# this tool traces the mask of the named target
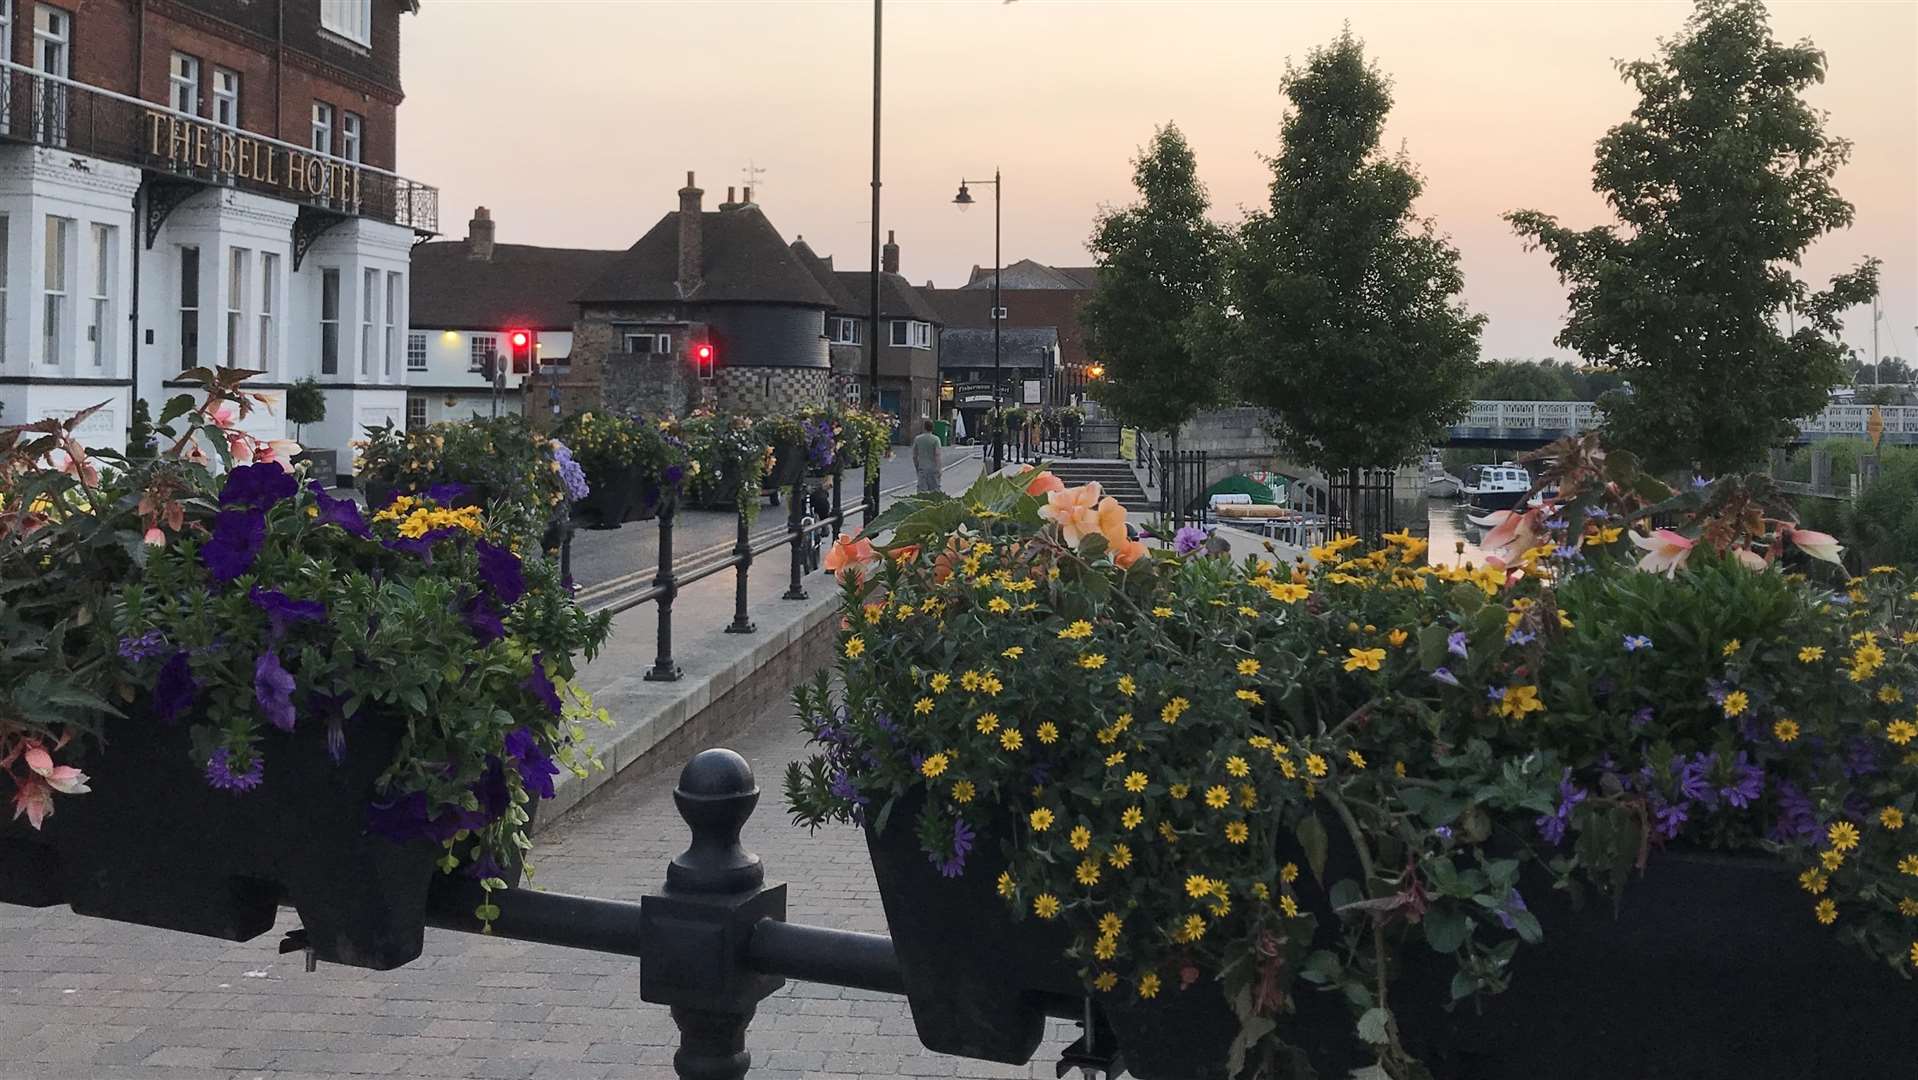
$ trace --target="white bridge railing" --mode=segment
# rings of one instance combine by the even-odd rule
[[[1600,420],[1595,404],[1588,402],[1475,400],[1464,418],[1453,426],[1453,434],[1495,437],[1508,433],[1515,437],[1537,433],[1574,434],[1595,428]],[[1818,416],[1799,422],[1800,436],[1808,441],[1828,437],[1867,437],[1867,425],[1873,407],[1866,405],[1831,405]],[[1918,442],[1918,406],[1880,406],[1885,440],[1904,443]]]

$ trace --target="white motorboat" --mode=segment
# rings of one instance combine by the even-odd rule
[[[1462,492],[1472,506],[1487,509],[1510,509],[1524,500],[1531,493],[1532,481],[1529,471],[1513,462],[1507,462],[1494,465],[1474,465],[1469,468]]]

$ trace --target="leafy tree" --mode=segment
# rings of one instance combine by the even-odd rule
[[[323,421],[327,412],[324,394],[316,378],[309,376],[294,383],[289,389],[286,396],[286,418],[296,425],[296,438],[302,438],[304,425]]]
[[[1807,247],[1822,234],[1851,224],[1853,211],[1830,182],[1849,155],[1849,143],[1824,133],[1822,117],[1800,94],[1825,76],[1825,55],[1806,41],[1786,47],[1773,39],[1759,0],[1699,0],[1683,36],[1664,44],[1658,60],[1621,63],[1621,74],[1642,96],[1630,119],[1611,129],[1596,147],[1595,184],[1624,226],[1575,231],[1532,209],[1506,215],[1519,234],[1551,253],[1553,266],[1570,288],[1570,317],[1557,342],[1628,377],[1635,393],[1609,396],[1603,404],[1611,434],[1657,468],[1695,467],[1714,474],[1748,465],[1789,434],[1794,419],[1817,413],[1845,372],[1843,347],[1834,341],[1841,311],[1876,292],[1876,260],[1869,260],[1815,292],[1791,273]],[[1787,311],[1797,315],[1795,333],[1780,332]]]
[[[1200,410],[1218,402],[1223,382],[1216,363],[1196,358],[1191,343],[1194,314],[1213,297],[1223,232],[1204,217],[1208,204],[1191,149],[1175,124],[1160,128],[1135,163],[1134,183],[1143,200],[1132,206],[1102,213],[1089,243],[1101,268],[1098,287],[1079,313],[1090,349],[1106,369],[1095,390],[1098,400],[1122,420],[1149,430],[1174,432]]]
[[[1328,46],[1312,51],[1303,69],[1289,66],[1281,88],[1292,104],[1281,125],[1282,149],[1269,160],[1273,175],[1268,208],[1248,216],[1229,259],[1228,299],[1237,316],[1236,378],[1246,399],[1269,410],[1277,438],[1294,458],[1331,472],[1349,467],[1391,466],[1413,459],[1442,437],[1445,425],[1465,411],[1483,317],[1469,313],[1458,298],[1462,285],[1458,251],[1411,211],[1423,183],[1406,157],[1382,158],[1377,143],[1392,100],[1387,79],[1365,60],[1362,44],[1348,30]]]
[[[1476,367],[1470,396],[1483,400],[1525,400],[1558,401],[1577,399],[1577,387],[1564,369],[1551,362],[1544,363],[1522,360],[1493,360],[1480,362]]]

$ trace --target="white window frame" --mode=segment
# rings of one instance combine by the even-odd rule
[[[369,379],[372,375],[372,360],[375,350],[377,304],[379,297],[380,271],[366,267],[362,272],[361,321],[362,329],[359,368],[360,375]]]
[[[211,89],[212,103],[212,118],[217,123],[235,127],[240,127],[240,108],[241,76],[237,71],[217,66],[213,68]]]
[[[95,222],[90,225],[91,252],[93,259],[92,289],[90,298],[88,335],[92,356],[92,367],[104,370],[113,345],[112,294],[117,272],[117,228],[111,225]]]
[[[65,327],[72,281],[74,219],[48,214],[45,218],[45,243],[43,277],[43,317],[42,336],[43,364],[60,365],[66,342]]]
[[[862,343],[864,319],[848,317],[834,317],[831,333],[829,339],[832,344],[858,345]]]
[[[395,377],[399,348],[399,315],[402,274],[396,271],[387,271],[385,275],[383,374],[388,379]]]
[[[499,338],[495,335],[476,335],[469,340],[469,372],[479,373],[483,371],[484,362],[497,354],[499,349]]]
[[[70,10],[42,2],[35,5],[34,35],[32,66],[35,70],[64,78],[71,77],[72,56],[73,14]],[[68,90],[65,85],[41,81],[35,83],[35,138],[53,145],[62,146],[66,143]]]
[[[333,267],[326,267],[321,270],[320,326],[321,330],[320,369],[322,375],[337,375],[339,367],[342,289],[343,285],[341,271]],[[332,307],[329,315],[327,303],[330,284]]]
[[[357,113],[342,110],[341,115],[341,156],[346,160],[358,163],[363,161],[363,146],[364,118]]]
[[[202,66],[199,57],[176,50],[170,54],[168,79],[169,89],[169,102],[174,110],[194,116],[201,116],[200,101],[200,90]]]
[[[428,370],[427,349],[427,334],[419,332],[410,332],[407,339],[406,370],[410,372]]]
[[[622,331],[622,342],[624,351],[629,353],[668,354],[672,353],[672,334],[649,331]]]
[[[914,320],[892,320],[890,326],[889,341],[892,346],[921,349],[931,349],[931,323]]]
[[[280,256],[277,252],[261,251],[260,302],[257,318],[258,338],[256,347],[258,351],[257,361],[261,370],[271,373],[277,360],[277,343],[275,330]]]
[[[333,153],[332,144],[335,110],[331,104],[322,101],[314,100],[312,107],[311,145],[313,150],[328,155]]]
[[[321,29],[363,46],[371,47],[372,17],[372,0],[321,0],[319,18]]]
[[[205,270],[201,248],[197,245],[179,245],[176,249],[178,255],[176,266],[179,272],[177,298],[181,371],[200,366],[201,319]],[[191,292],[189,296],[188,252],[192,257]]]
[[[410,431],[426,427],[428,422],[427,412],[428,406],[427,398],[423,395],[409,395],[406,400],[405,407],[405,430]],[[417,420],[415,415],[417,408]]]
[[[250,249],[229,247],[227,286],[225,301],[225,347],[223,363],[228,368],[246,367],[247,351],[243,343],[247,324],[246,314],[250,267]]]

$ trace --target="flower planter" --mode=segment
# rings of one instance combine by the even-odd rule
[[[599,529],[617,529],[626,520],[631,501],[635,493],[634,471],[627,467],[609,467],[595,470],[589,474],[590,493],[574,505],[575,513],[585,527]]]
[[[1005,867],[997,828],[982,825],[963,875],[945,879],[921,849],[915,827],[921,796],[915,793],[898,800],[882,833],[866,825],[868,848],[919,1038],[933,1052],[1024,1065],[1039,1047],[1048,1014],[1079,1016],[1087,993],[1065,953],[1069,938],[1063,925],[1030,918],[1015,920],[995,891],[996,878]],[[1181,991],[1171,985],[1156,999],[1143,1001],[1118,993],[1094,996],[1114,1031],[1128,1073],[1140,1080],[1227,1080],[1226,1057],[1239,1025],[1216,982]],[[1348,1069],[1367,1060],[1358,1050],[1346,1006],[1324,994],[1308,994],[1299,1000],[1300,1013],[1288,1021],[1296,1040],[1308,1046],[1341,1047],[1326,1060]]]
[[[661,488],[657,478],[635,469],[630,480],[630,495],[625,520],[631,522],[647,521],[657,517],[660,506]]]
[[[301,452],[293,457],[294,464],[306,464],[308,478],[318,482],[325,488],[331,488],[337,485],[338,479],[337,451],[330,449],[309,449]]]
[[[1647,1080],[1731,1076],[1746,1080],[1903,1075],[1908,1072],[1908,1025],[1868,1019],[1913,1002],[1913,984],[1841,938],[1838,926],[1820,927],[1811,916],[1813,902],[1781,864],[1764,855],[1671,852],[1653,856],[1647,875],[1628,884],[1618,916],[1602,897],[1579,913],[1541,881],[1524,893],[1545,929],[1545,944],[1517,955],[1513,991],[1443,1013],[1453,965],[1425,949],[1408,948],[1405,976],[1393,991],[1408,1049],[1425,1060],[1440,1080],[1578,1080],[1619,1077]]]
[[[287,736],[272,732],[261,744],[265,773],[258,789],[238,794],[209,787],[184,724],[165,726],[139,718],[114,725],[110,747],[85,759],[93,791],[62,802],[46,829],[57,848],[66,900],[77,913],[232,940],[248,940],[272,928],[282,902],[296,908],[316,956],[328,962],[384,970],[407,963],[421,952],[427,893],[442,848],[428,841],[397,843],[366,833],[375,780],[395,757],[404,725],[364,717],[348,723],[348,753],[338,766],[327,756],[323,726],[309,721]]]
[[[0,820],[0,902],[31,907],[46,907],[62,902],[64,894],[60,881],[60,869],[56,852],[44,836],[31,830],[23,820]]]
[[[791,486],[799,480],[807,467],[808,457],[805,445],[801,442],[794,442],[775,448],[774,462],[762,484],[762,489],[769,493]]]

